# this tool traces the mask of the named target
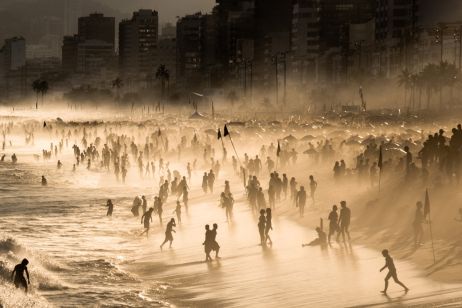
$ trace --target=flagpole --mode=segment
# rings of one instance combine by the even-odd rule
[[[380,195],[381,187],[381,180],[383,164],[383,159],[382,146],[380,146],[379,151],[379,157],[378,161],[379,173],[378,188],[378,192]]]
[[[233,148],[235,154],[237,158],[242,171],[243,171],[243,175],[244,189],[246,186],[245,169],[243,166],[238,154],[235,147],[231,137],[231,135],[228,130],[226,125],[225,124],[224,131],[224,136],[228,136]]]

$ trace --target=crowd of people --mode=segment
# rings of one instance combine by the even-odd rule
[[[246,203],[257,220],[260,246],[273,245],[270,234],[273,229],[273,216],[280,207],[286,206],[303,218],[307,205],[319,210],[317,198],[318,182],[313,174],[299,179],[289,173],[298,171],[299,153],[303,148],[290,139],[259,145],[258,155],[250,155],[252,150],[245,151],[242,164],[237,153],[229,160],[226,148],[208,135],[195,133],[188,137],[180,132],[171,133],[166,129],[123,129],[106,125],[99,127],[72,127],[47,125],[44,129],[49,136],[58,136],[57,142],[51,143],[49,149],[41,150],[44,162],[56,157],[58,170],[69,168],[63,160],[58,158],[73,140],[80,140],[72,145],[73,157],[72,172],[82,169],[112,174],[116,183],[125,184],[129,177],[158,184],[158,189],[149,202],[147,195],[136,196],[130,210],[134,217],[141,220],[144,230],[141,234],[149,237],[153,216],[158,216],[160,227],[164,222],[164,207],[173,199],[174,209],[169,216],[165,231],[165,239],[159,249],[168,243],[171,248],[174,239],[175,227],[182,222],[183,208],[187,213],[190,207],[189,198],[192,189],[202,190],[204,195],[215,195],[215,183],[226,174],[229,178],[224,181],[224,189],[220,193],[219,205],[225,212],[226,220],[232,223],[235,197],[231,191],[231,183],[244,182]],[[412,181],[420,178],[424,184],[429,181],[432,170],[436,169],[445,174],[448,182],[459,182],[461,163],[462,129],[459,124],[448,139],[442,130],[421,141],[421,147],[412,139],[399,140],[376,138],[358,146],[360,153],[351,159],[333,160],[347,152],[350,141],[325,138],[314,145],[311,141],[302,145],[309,148],[303,153],[315,164],[319,162],[334,163],[333,174],[334,183],[341,183],[355,175],[362,182],[369,182],[372,187],[377,185],[379,176],[386,177],[395,172],[402,172],[406,180]],[[352,215],[346,201],[340,201],[340,209],[334,205],[326,218],[329,222],[328,235],[321,226],[316,227],[317,238],[306,245],[310,246],[331,244],[332,240],[351,241],[349,229]],[[217,241],[218,224],[214,223],[212,229],[207,225],[203,244],[207,262],[212,260],[210,253],[214,250],[218,259],[220,247]],[[414,222],[415,244],[419,246],[422,242],[422,225],[425,221],[422,204],[418,201]],[[392,259],[384,253],[391,277],[398,283]],[[35,139],[34,129],[28,126],[25,130],[27,143],[33,143]],[[114,200],[108,199],[106,204],[108,217],[114,215]],[[47,186],[48,180],[42,175],[41,184]],[[13,164],[19,161],[14,153],[11,158]],[[203,174],[201,181],[192,175]],[[7,129],[2,143],[5,149]],[[347,168],[349,162],[355,168]],[[261,157],[266,158],[263,163]]]

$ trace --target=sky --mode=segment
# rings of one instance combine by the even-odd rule
[[[180,16],[193,13],[200,11],[209,13],[215,4],[215,0],[96,0],[123,13],[130,13],[140,8],[151,8],[157,10],[159,13],[160,22],[175,21],[177,16]]]

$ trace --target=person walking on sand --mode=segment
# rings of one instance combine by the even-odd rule
[[[315,193],[317,189],[318,184],[315,180],[313,175],[311,175],[309,176],[310,184],[310,194],[312,201],[313,207],[315,203]]]
[[[422,225],[425,219],[422,210],[422,206],[423,208],[422,201],[421,203],[420,201],[416,203],[416,208],[415,217],[413,222],[414,234],[414,240],[415,246],[418,246],[422,244],[423,230],[423,229]]]
[[[332,210],[329,214],[328,218],[329,222],[329,227],[328,242],[330,245],[331,241],[331,236],[335,234],[335,232],[338,232],[338,219],[337,206],[335,205],[333,205]]]
[[[145,231],[140,234],[141,235],[145,234],[145,232],[147,237],[148,237],[148,233],[150,228],[150,222],[152,222],[152,218],[153,208],[150,208],[147,212],[142,215],[141,219],[141,223],[145,223],[144,224]]]
[[[269,244],[272,245],[272,241],[269,235],[269,231],[273,229],[272,226],[272,217],[271,208],[267,208],[266,211],[266,216],[265,233],[265,242],[268,242],[269,240]]]
[[[26,294],[28,291],[28,283],[30,286],[30,278],[27,266],[30,262],[26,259],[23,259],[21,263],[16,265],[12,273],[11,278],[14,282],[16,288],[19,288],[20,286],[24,287]],[[25,272],[27,277],[27,282],[24,276],[24,272]]]
[[[208,223],[205,227],[206,232],[205,233],[205,239],[203,244],[204,246],[204,250],[206,254],[206,262],[211,261],[212,261],[212,259],[210,255],[210,253],[212,250],[212,244],[210,239],[211,237],[211,231],[209,226]]]
[[[338,224],[339,226],[339,231],[337,235],[337,240],[338,242],[339,238],[341,234],[344,242],[345,242],[345,233],[347,234],[348,238],[348,240],[351,240],[349,230],[350,221],[351,217],[351,211],[346,205],[346,201],[342,201],[340,202],[341,206]]]
[[[181,211],[182,213],[180,201],[177,201],[177,204],[175,209],[173,213],[175,213],[177,217],[178,222],[181,223]]]
[[[298,206],[300,218],[304,216],[304,210],[306,203],[306,192],[304,188],[304,186],[301,186],[299,191],[297,192],[296,197],[296,206],[297,208]]]
[[[171,248],[173,240],[173,236],[172,232],[176,233],[176,231],[172,228],[175,227],[176,227],[175,220],[176,219],[172,218],[171,219],[167,225],[165,233],[165,238],[164,242],[160,245],[160,249],[162,250],[164,244],[168,242],[169,241],[170,243],[169,248]]]
[[[216,252],[215,259],[220,259],[219,254],[220,247],[217,241],[216,242],[217,230],[218,226],[215,222],[213,225],[213,229],[212,229],[210,234],[210,238],[212,249],[213,250]]]
[[[393,260],[389,254],[389,252],[386,248],[382,251],[382,255],[384,256],[386,263],[380,270],[381,273],[384,269],[388,268],[389,271],[385,278],[385,286],[383,291],[380,291],[385,294],[387,293],[388,285],[388,280],[391,278],[398,284],[404,288],[405,292],[409,291],[409,287],[408,289],[402,282],[398,280],[397,273]]]
[[[261,209],[259,219],[258,226],[260,238],[260,242],[262,246],[266,244],[265,237],[266,222],[265,211],[264,209]]]

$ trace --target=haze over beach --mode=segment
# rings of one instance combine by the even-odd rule
[[[462,12],[459,2],[347,0],[226,0],[214,1],[4,0],[0,5],[0,193],[0,307],[438,307],[462,307],[462,194],[460,188],[462,165]]]

